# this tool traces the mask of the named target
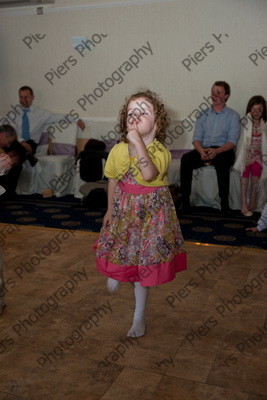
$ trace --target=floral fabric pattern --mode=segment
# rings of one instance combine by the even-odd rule
[[[260,127],[253,127],[252,134],[251,143],[248,149],[247,148],[246,160],[246,164],[247,166],[253,164],[254,162],[258,162],[262,167],[262,153],[261,149],[262,141],[262,133],[260,129]]]
[[[112,221],[109,227],[102,227],[99,240],[97,245],[96,254],[98,258],[103,258],[110,263],[120,266],[144,266],[171,262],[177,254],[185,252],[184,243],[176,213],[170,192],[167,186],[163,186],[150,193],[144,194],[131,194],[123,192],[117,184],[113,204]],[[138,184],[128,171],[121,180],[131,184]]]

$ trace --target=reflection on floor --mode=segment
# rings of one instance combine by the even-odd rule
[[[267,400],[267,352],[266,348],[267,326],[266,311],[267,275],[265,251],[249,248],[209,245],[187,244],[189,267],[188,271],[180,273],[173,282],[160,286],[151,288],[147,312],[148,326],[146,336],[138,339],[127,338],[126,333],[131,325],[134,303],[132,286],[124,283],[114,296],[108,294],[105,289],[106,279],[96,272],[92,246],[98,234],[85,232],[63,231],[1,224],[0,229],[5,261],[6,299],[7,305],[0,319],[0,400],[114,400],[130,400],[134,399],[153,400],[173,399],[178,400]]]

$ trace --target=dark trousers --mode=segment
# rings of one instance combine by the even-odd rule
[[[13,167],[12,167],[6,175],[2,176],[0,176],[0,185],[4,187],[6,191],[6,195],[11,195],[15,193],[18,181],[21,173],[22,167],[22,165],[17,165]]]
[[[217,176],[219,191],[219,195],[221,199],[221,208],[228,208],[229,187],[230,175],[230,168],[234,163],[235,158],[235,154],[233,149],[220,153],[215,158],[211,160],[211,164],[215,167]],[[181,183],[181,191],[183,199],[185,203],[189,204],[189,200],[191,192],[192,176],[194,169],[202,168],[205,164],[197,150],[192,150],[182,156],[181,163],[180,175]]]
[[[16,161],[16,165],[13,166],[6,175],[0,177],[0,185],[4,187],[6,191],[6,195],[12,195],[15,193],[17,185],[21,172],[22,168],[22,164],[28,157],[26,149],[16,140],[8,147],[3,150],[12,157],[13,156],[17,156]],[[26,142],[31,145],[32,150],[32,154],[34,154],[37,146],[35,142],[31,140]]]
[[[22,146],[22,144],[16,140],[10,144],[10,146],[4,149],[6,153],[12,153],[14,152],[21,156],[22,162],[26,160],[24,159],[27,159],[27,152],[24,146]],[[30,139],[31,140],[26,141],[31,147],[32,151],[32,155],[34,155],[36,151],[37,145],[34,141]]]

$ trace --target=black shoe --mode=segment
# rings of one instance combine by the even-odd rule
[[[221,215],[224,216],[228,216],[230,215],[232,211],[229,207],[229,206],[225,207],[222,207],[221,210]]]
[[[228,197],[223,197],[225,198],[221,198],[221,213],[226,215],[229,214],[230,210],[229,205]]]
[[[18,196],[15,192],[5,192],[4,194],[0,196],[0,202],[3,202],[15,200],[19,197]]]
[[[7,192],[3,193],[0,197],[0,202],[4,202],[8,200],[8,197],[6,193]]]
[[[34,167],[39,160],[33,155],[29,155],[27,158],[31,166]]]

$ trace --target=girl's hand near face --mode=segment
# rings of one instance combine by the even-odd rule
[[[135,145],[136,144],[143,142],[140,132],[138,128],[138,124],[134,121],[131,127],[128,131],[127,138],[131,144]]]
[[[128,104],[127,113],[127,131],[128,129],[127,137],[129,144],[129,153],[130,157],[137,156],[138,167],[144,180],[149,181],[153,180],[159,173],[148,152],[146,147],[152,143],[155,138],[157,125],[156,124],[156,118],[153,105],[147,102],[141,97],[133,100]],[[142,107],[144,103],[146,107]]]

